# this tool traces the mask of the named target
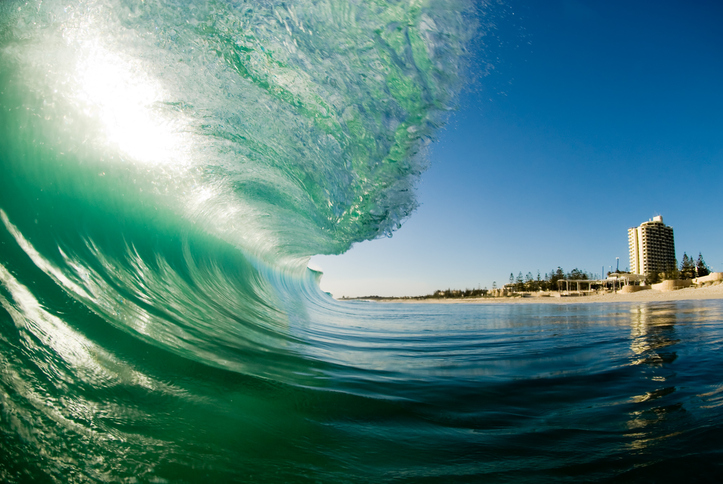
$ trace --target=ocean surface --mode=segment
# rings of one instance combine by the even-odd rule
[[[450,305],[337,302],[318,288],[320,274],[306,268],[310,255],[342,253],[353,244],[392,234],[417,206],[413,188],[426,166],[425,150],[453,108],[456,94],[469,79],[469,45],[494,23],[488,6],[480,2],[419,0],[354,2],[349,0],[279,1],[6,0],[0,3],[0,482],[180,482],[718,482],[723,480],[723,302],[717,300],[642,304],[573,305]]]

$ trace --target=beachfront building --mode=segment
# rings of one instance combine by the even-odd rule
[[[639,226],[628,229],[630,264],[630,273],[637,274],[659,273],[669,270],[676,265],[673,228],[665,225],[662,216],[656,216],[651,220],[643,223]]]

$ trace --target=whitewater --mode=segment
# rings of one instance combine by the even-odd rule
[[[320,274],[307,268],[311,255],[344,253],[353,244],[392,234],[416,209],[414,187],[427,165],[426,151],[469,75],[469,45],[489,27],[487,4],[464,1],[209,1],[97,0],[66,2],[9,0],[0,4],[0,482],[363,482],[718,481],[722,475],[723,392],[718,355],[723,344],[723,304],[716,300],[590,305],[410,305],[336,301],[319,289]]]

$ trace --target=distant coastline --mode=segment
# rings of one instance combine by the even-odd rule
[[[615,292],[600,294],[593,294],[581,296],[564,295],[532,296],[523,297],[519,296],[493,297],[489,296],[480,297],[448,298],[401,297],[397,298],[389,297],[341,298],[342,301],[363,301],[385,303],[449,304],[569,304],[623,302],[656,302],[688,300],[723,299],[723,284],[719,283],[713,285],[698,287],[689,287],[672,291],[660,291],[652,289],[631,293]]]

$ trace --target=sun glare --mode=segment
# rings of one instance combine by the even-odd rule
[[[100,121],[110,143],[115,145],[129,157],[142,162],[156,164],[178,163],[181,153],[182,142],[177,119],[170,119],[158,110],[158,103],[167,98],[160,83],[147,75],[137,61],[128,60],[97,45],[90,44],[78,68],[79,91],[78,96],[86,106],[85,113]]]

